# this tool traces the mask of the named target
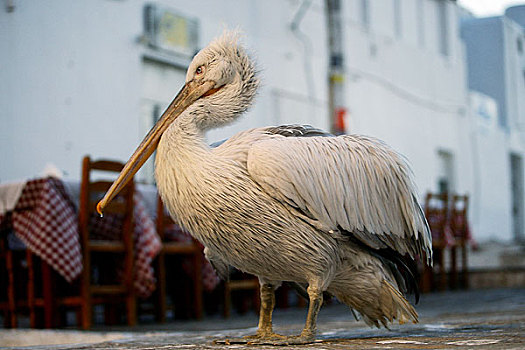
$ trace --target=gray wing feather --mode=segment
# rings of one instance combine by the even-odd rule
[[[228,139],[219,141],[211,144],[210,147],[214,153],[224,158],[228,158],[237,162],[246,167],[248,152],[252,145],[257,142],[275,138],[292,137],[334,136],[324,131],[308,125],[290,124],[292,125],[284,125],[250,129],[237,133]]]
[[[295,209],[298,216],[323,231],[333,233],[340,229],[353,233],[359,240],[373,248],[377,249],[390,247],[403,255],[407,253],[413,257],[426,255],[431,263],[431,239],[430,230],[417,200],[417,190],[412,178],[412,173],[404,158],[378,139],[354,135],[344,135],[337,137],[275,137],[263,138],[253,143],[248,150],[247,167],[250,176],[270,195]],[[272,135],[305,136],[321,132],[317,129],[310,129],[298,126],[284,126],[260,129]],[[323,132],[322,136],[330,136]]]
[[[284,125],[269,127],[262,129],[269,134],[279,135],[287,137],[302,137],[325,136],[334,136],[321,129],[316,128],[310,125],[291,124],[289,125]]]

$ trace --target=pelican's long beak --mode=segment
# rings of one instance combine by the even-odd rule
[[[97,211],[101,216],[104,209],[107,205],[122,189],[128,183],[156,149],[162,135],[173,121],[188,107],[194,102],[202,96],[211,94],[217,90],[213,88],[215,83],[211,81],[200,82],[190,81],[179,92],[158,121],[149,132],[130,158],[119,175],[100,202],[97,205]]]

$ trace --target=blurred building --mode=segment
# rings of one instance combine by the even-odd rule
[[[478,126],[475,141],[475,155],[478,172],[475,193],[478,198],[479,222],[479,230],[495,236],[502,232],[510,232],[510,238],[524,240],[524,191],[523,158],[525,147],[525,6],[516,6],[507,9],[503,16],[481,18],[467,17],[462,20],[462,37],[465,43],[468,66],[468,85],[475,95],[471,110],[477,114]],[[497,107],[496,120],[489,111],[492,108],[478,104],[480,93],[493,99]],[[480,114],[492,115],[489,119]],[[503,200],[493,200],[504,197],[509,199]]]
[[[220,140],[249,127],[288,123],[307,123],[326,129],[330,126],[328,111],[328,53],[324,0],[270,0],[266,1],[216,0],[189,1],[177,0],[112,0],[82,1],[52,0],[44,2],[15,0],[3,3],[0,13],[0,102],[2,107],[0,137],[0,182],[37,176],[47,163],[53,163],[70,178],[79,178],[81,157],[85,154],[126,160],[184,82],[185,69],[194,53],[227,28],[240,28],[245,34],[244,42],[258,62],[262,77],[262,86],[256,104],[241,121],[227,128],[209,132],[209,142]],[[467,59],[460,33],[460,10],[454,0],[349,0],[342,2],[342,8],[348,132],[367,134],[383,139],[406,156],[413,167],[420,192],[447,190],[472,194],[474,199],[471,212],[474,232],[479,239],[494,237],[506,240],[512,239],[511,208],[512,192],[508,140],[501,123],[493,126],[489,121],[508,117],[496,111],[501,108],[496,96],[484,90],[470,87],[478,92],[471,96],[467,82]],[[469,107],[472,100],[487,110],[488,125],[478,125],[480,114]],[[151,163],[139,176],[144,181],[152,181]],[[512,153],[521,159],[523,152],[519,135]],[[482,134],[486,128],[492,135],[485,140]],[[492,187],[485,182],[492,179],[500,187]]]

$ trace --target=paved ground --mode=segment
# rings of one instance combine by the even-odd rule
[[[525,289],[503,289],[501,290],[483,290],[423,295],[418,310],[420,314],[420,323],[416,325],[393,326],[391,330],[371,329],[362,322],[355,322],[350,312],[342,305],[330,305],[322,309],[318,324],[319,334],[317,343],[301,346],[290,346],[286,349],[501,349],[525,349]],[[212,317],[198,322],[179,322],[162,325],[153,325],[143,326],[138,329],[117,328],[109,332],[95,332],[39,331],[23,330],[13,331],[0,329],[0,347],[18,344],[30,344],[21,342],[35,336],[41,336],[41,343],[45,342],[45,338],[69,337],[66,341],[70,342],[77,339],[77,344],[73,345],[33,346],[28,349],[197,349],[283,349],[283,347],[261,346],[249,346],[237,344],[227,345],[213,344],[214,340],[247,335],[254,332],[257,318],[254,314],[224,319]],[[294,334],[300,332],[306,311],[297,309],[275,311],[275,329],[282,334]]]

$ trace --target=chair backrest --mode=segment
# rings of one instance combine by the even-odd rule
[[[465,240],[467,239],[468,231],[468,219],[467,215],[468,211],[469,197],[468,195],[453,195],[451,203],[450,214],[450,224],[453,235],[457,238]]]
[[[447,193],[427,193],[425,200],[425,215],[432,233],[433,241],[437,243],[444,240],[444,236],[447,223],[448,225],[449,213],[449,197]]]
[[[89,156],[85,156],[83,160],[82,171],[82,178],[80,194],[79,213],[79,230],[83,240],[89,240],[90,222],[96,212],[96,205],[111,185],[114,179],[122,169],[124,164],[118,161],[104,160],[92,161]],[[121,229],[113,230],[117,232],[122,232],[120,239],[130,239],[133,228],[133,206],[134,182],[132,179],[109,204],[105,208],[104,213],[105,219],[110,218],[118,218],[112,222],[118,221],[122,225]],[[119,237],[114,237],[114,239],[119,239]]]

